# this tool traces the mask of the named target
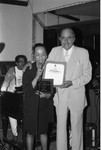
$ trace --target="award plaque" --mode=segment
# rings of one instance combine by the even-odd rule
[[[53,79],[43,79],[39,81],[38,80],[37,87],[37,91],[48,94],[52,94],[53,92]]]
[[[43,78],[46,79],[53,79],[53,85],[56,86],[62,85],[64,80],[66,67],[66,63],[64,62],[58,62],[50,61],[46,61],[44,72]]]

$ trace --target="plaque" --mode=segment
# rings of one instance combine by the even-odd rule
[[[39,81],[38,80],[37,87],[37,91],[48,94],[52,94],[53,92],[53,80],[51,79],[43,79]]]
[[[63,84],[65,76],[66,64],[65,62],[58,62],[50,61],[46,61],[44,71],[43,78],[46,79],[53,79],[53,86],[58,86]]]

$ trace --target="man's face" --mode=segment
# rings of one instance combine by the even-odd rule
[[[21,70],[24,68],[25,63],[26,63],[24,58],[19,58],[18,62],[16,62],[17,67],[20,71]]]
[[[69,50],[72,46],[75,40],[75,36],[72,30],[70,29],[64,29],[61,33],[61,35],[59,39],[60,39],[61,45],[64,49]]]
[[[34,58],[35,56],[35,60],[38,64],[39,63],[43,64],[45,61],[47,57],[46,51],[45,51],[44,47],[38,46],[40,47],[36,47],[35,49]]]

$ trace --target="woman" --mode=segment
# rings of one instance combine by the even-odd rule
[[[40,139],[42,150],[47,150],[47,139],[48,123],[51,121],[53,121],[53,105],[52,96],[51,94],[47,94],[40,92],[40,95],[37,91],[37,85],[38,81],[40,81],[43,71],[45,61],[47,57],[46,50],[43,44],[39,43],[33,47],[33,53],[35,61],[36,62],[32,63],[32,67],[27,67],[23,75],[23,81],[24,99],[24,127],[27,133],[26,139],[27,149],[28,150],[32,150],[34,145],[33,143],[35,135],[40,135]]]

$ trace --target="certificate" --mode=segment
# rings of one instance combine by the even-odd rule
[[[50,61],[46,61],[44,73],[43,78],[46,79],[53,79],[53,84],[54,86],[58,86],[62,84],[64,80],[64,77],[66,68],[64,67],[66,67],[66,63],[64,62],[58,62]]]

